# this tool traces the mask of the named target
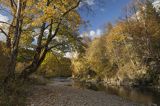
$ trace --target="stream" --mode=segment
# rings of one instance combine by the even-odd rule
[[[160,106],[160,92],[154,91],[155,90],[151,90],[144,88],[132,88],[124,87],[110,86],[106,86],[108,87],[101,85],[88,83],[84,83],[77,81],[74,80],[70,78],[66,78],[61,77],[57,78],[51,79],[51,83],[49,84],[53,85],[66,86],[70,86],[76,88],[83,89],[87,89],[97,91],[102,91],[106,93],[106,95],[108,94],[112,95],[116,95],[129,100],[145,104],[153,104],[150,106]]]

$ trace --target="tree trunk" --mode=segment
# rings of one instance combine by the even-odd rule
[[[32,74],[37,71],[41,64],[45,58],[48,51],[49,50],[45,49],[41,57],[39,58],[41,59],[35,58],[34,58],[33,62],[30,64],[32,65],[30,65],[24,69],[19,77],[21,79],[25,80],[26,79]],[[37,57],[36,55],[35,57]]]
[[[8,36],[6,38],[6,46],[9,50],[10,48],[10,53],[11,51],[11,45],[12,47],[11,40],[11,36],[13,36],[14,27],[13,27],[16,20],[15,19],[17,18],[13,17],[13,19],[9,28],[8,32]]]
[[[15,26],[16,25],[14,34],[13,43],[11,49],[11,55],[9,61],[9,63],[7,67],[8,67],[7,72],[8,75],[7,76],[4,80],[4,83],[7,83],[11,78],[11,80],[15,79],[15,74],[16,62],[18,54],[19,44],[21,34],[22,30],[23,19],[22,18],[22,14],[21,14],[23,9],[25,8],[25,3],[27,2],[23,2],[20,0],[17,1],[17,7],[16,18],[16,22]]]
[[[71,11],[78,7],[81,1],[82,0],[79,0],[75,6],[71,8],[63,14],[60,18],[57,26],[55,30],[54,34],[52,34],[52,27],[53,21],[51,18],[51,23],[49,33],[48,38],[45,45],[42,48],[42,38],[44,35],[44,34],[46,23],[43,23],[41,27],[41,32],[38,38],[36,52],[33,60],[31,64],[32,65],[30,65],[24,69],[19,77],[20,79],[24,79],[24,80],[33,73],[37,71],[39,67],[45,58],[47,53],[51,48],[48,48],[48,46],[52,40],[57,34],[59,31],[61,23],[64,17]],[[47,7],[50,3],[49,0],[48,0]]]
[[[6,44],[7,48],[11,48],[11,38],[8,36],[6,39]]]

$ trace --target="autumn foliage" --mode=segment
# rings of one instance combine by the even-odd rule
[[[159,57],[160,45],[160,18],[157,10],[153,6],[151,2],[148,1],[144,2],[135,2],[136,4],[132,4],[131,8],[127,8],[129,12],[134,12],[128,16],[129,13],[125,16],[123,20],[119,20],[115,25],[111,26],[111,24],[106,28],[106,32],[99,38],[95,38],[92,42],[88,44],[90,46],[86,50],[86,52],[79,56],[79,59],[74,59],[73,62],[74,69],[75,77],[82,77],[88,79],[100,79],[104,82],[108,84],[117,85],[135,85],[133,86],[142,85],[158,85],[160,80],[160,75],[159,71],[160,65]],[[84,73],[90,70],[91,70],[97,74],[95,76],[89,77],[91,73]],[[137,7],[137,11],[133,10]]]

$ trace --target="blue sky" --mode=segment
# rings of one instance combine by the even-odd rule
[[[88,31],[89,34],[91,34],[91,36],[95,34],[99,34],[102,30],[105,24],[109,22],[114,23],[123,15],[123,10],[126,5],[132,1],[133,0],[105,0],[105,3],[103,5],[99,5],[95,2],[99,0],[89,0],[91,3],[92,1],[91,6],[94,12],[94,14],[90,13],[92,14],[87,14],[86,12],[82,11],[80,11],[80,13],[83,19],[85,20],[89,20],[89,24],[90,24],[88,28],[84,30],[85,29],[82,30],[79,32]]]
[[[87,0],[87,2],[93,10],[93,15],[92,13],[88,14],[87,13],[86,11],[80,11],[81,16],[84,20],[88,20],[89,22],[89,26],[88,28],[84,30],[85,29],[81,28],[80,33],[87,32],[89,36],[94,37],[101,34],[103,32],[102,30],[105,24],[109,22],[114,23],[123,15],[123,8],[130,2],[132,1],[130,0],[102,0],[106,2],[102,4],[100,4],[96,3],[101,0]],[[1,13],[0,16],[0,21],[6,20],[7,22],[8,18],[5,16],[8,14]]]

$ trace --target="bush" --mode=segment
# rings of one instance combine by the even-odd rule
[[[5,77],[6,75],[6,71],[8,60],[7,56],[5,54],[4,48],[2,44],[0,42],[0,81],[2,81]]]
[[[71,63],[70,59],[60,56],[56,57],[51,53],[48,53],[44,61],[40,67],[39,72],[38,70],[38,74],[40,74],[46,77],[70,77],[72,75],[71,68]]]
[[[90,67],[88,63],[87,62],[83,56],[82,58],[78,59],[73,59],[72,62],[72,76],[75,78],[86,78],[87,76],[87,72],[88,72]]]
[[[26,97],[29,84],[25,83],[25,84],[19,81],[15,81],[11,82],[4,86],[4,84],[3,86],[1,82],[0,97],[0,106],[25,106],[25,102],[26,98],[25,100]]]

